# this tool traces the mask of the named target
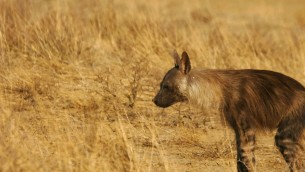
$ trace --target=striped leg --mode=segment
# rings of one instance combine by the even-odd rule
[[[304,146],[302,142],[304,138],[302,138],[302,134],[304,131],[303,127],[296,122],[291,125],[288,125],[290,124],[284,122],[278,129],[275,139],[276,145],[283,156],[285,160],[289,166],[291,172],[298,171],[305,171],[305,167],[302,162],[301,157],[304,151]]]
[[[236,136],[237,156],[237,167],[239,172],[255,171],[255,158],[254,154],[255,144],[255,134],[254,130],[250,129],[246,130],[244,130],[237,132],[236,131]]]

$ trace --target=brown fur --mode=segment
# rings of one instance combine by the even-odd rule
[[[188,101],[193,104],[203,107],[217,107],[235,132],[237,149],[237,165],[238,171],[255,171],[255,159],[254,155],[255,143],[255,134],[257,130],[266,129],[278,129],[275,138],[276,145],[282,154],[289,166],[291,171],[301,170],[303,167],[300,159],[304,150],[303,140],[305,124],[305,88],[297,81],[285,75],[273,71],[248,69],[244,70],[191,70],[191,66],[188,54],[183,51],[181,61],[176,51],[174,51],[173,56],[175,60],[175,67],[170,70],[165,76],[160,86],[160,90],[154,99],[155,104],[161,107],[167,107],[177,102]]]

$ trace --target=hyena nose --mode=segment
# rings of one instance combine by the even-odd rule
[[[152,100],[155,104],[157,104],[157,100],[155,96]]]

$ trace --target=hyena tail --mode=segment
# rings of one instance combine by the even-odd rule
[[[276,145],[287,163],[289,166],[291,172],[294,171],[299,171],[304,170],[305,166],[305,165],[302,159],[304,155],[305,147],[304,143],[305,139],[304,131],[305,125],[305,104],[303,104],[300,109],[293,112],[292,112],[284,117],[281,121],[278,126],[277,135],[276,133],[275,139]]]

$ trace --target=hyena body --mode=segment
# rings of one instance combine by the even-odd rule
[[[260,130],[265,129],[271,130],[277,129],[275,140],[276,145],[288,164],[291,171],[298,171],[304,168],[301,160],[304,149],[305,105],[305,88],[297,81],[285,75],[276,72],[263,70],[253,70],[249,69],[245,70],[191,70],[190,60],[187,53],[183,52],[181,60],[176,51],[174,51],[175,67],[168,71],[160,85],[160,89],[153,101],[158,106],[165,108],[177,102],[188,101],[203,107],[211,106],[218,107],[225,119],[233,129],[236,137],[237,155],[237,167],[238,171],[255,171],[255,159],[254,155],[255,143],[255,133]]]

